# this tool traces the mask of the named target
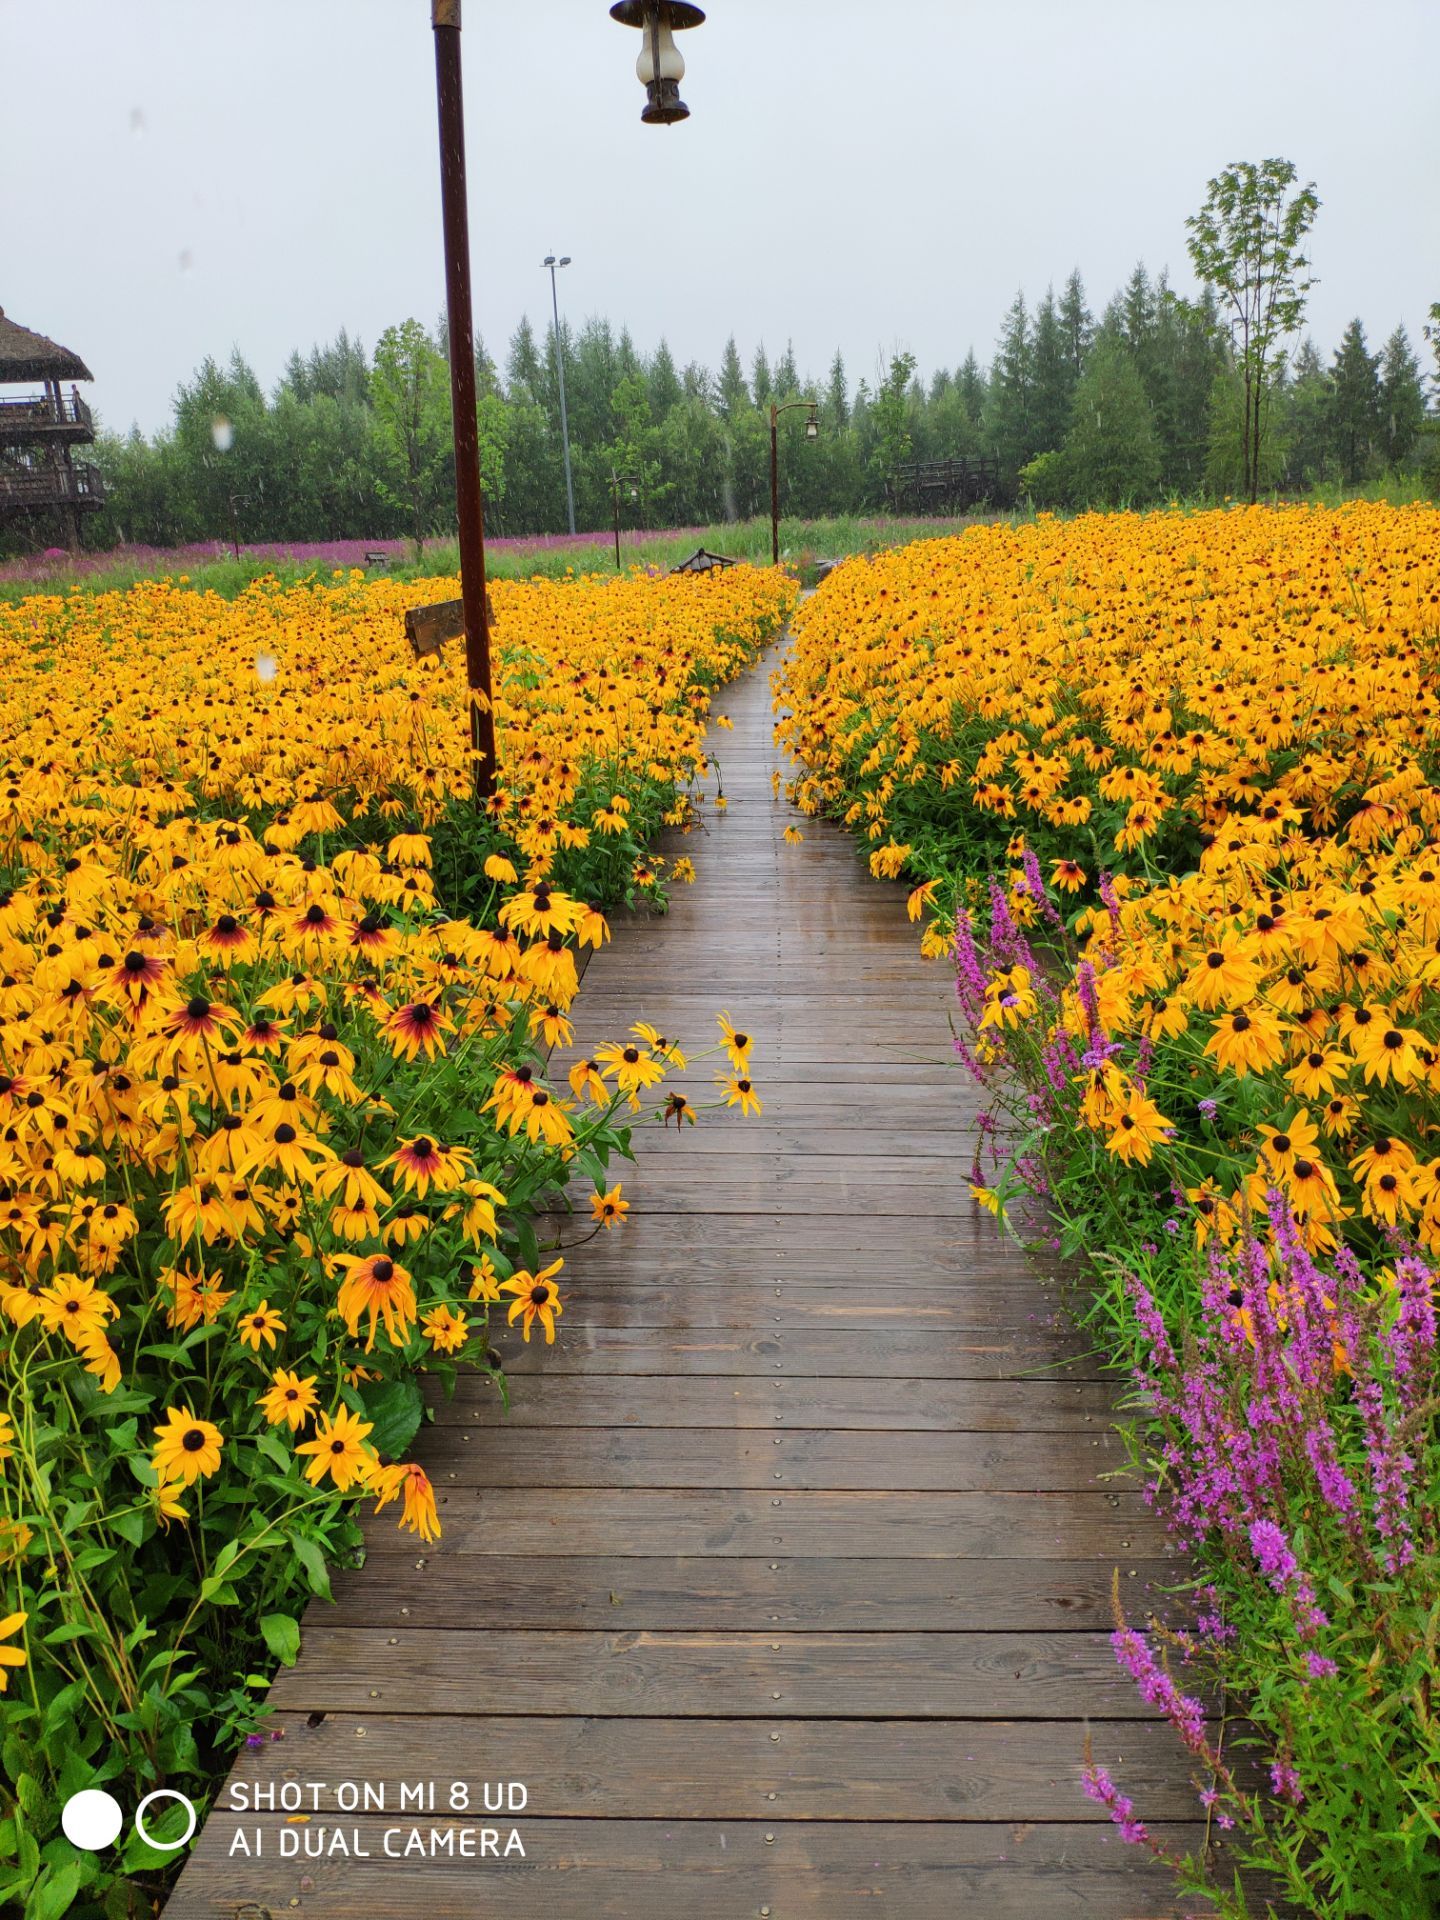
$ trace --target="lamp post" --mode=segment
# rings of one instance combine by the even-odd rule
[[[614,522],[614,545],[616,571],[621,568],[620,525],[620,499],[622,486],[628,486],[630,499],[639,499],[639,488],[643,484],[642,476],[631,474],[618,474],[612,471],[611,482]]]
[[[770,471],[772,538],[772,565],[779,565],[778,440],[778,419],[783,413],[803,407],[809,409],[805,427],[805,439],[813,441],[819,438],[818,402],[812,399],[801,399],[780,405],[770,403]]]
[[[689,116],[689,109],[679,97],[678,85],[685,72],[685,62],[673,40],[673,32],[696,27],[705,20],[703,9],[684,0],[618,0],[610,8],[611,17],[622,24],[642,30],[643,39],[635,70],[647,93],[647,103],[640,116],[645,124],[673,124]]]
[[[494,798],[497,767],[490,655],[490,629],[480,477],[465,162],[460,37],[462,0],[431,0],[431,25],[434,34],[447,309],[463,617],[474,789],[477,802]],[[680,0],[617,0],[611,15],[624,24],[648,28],[649,46],[637,68],[648,89],[643,121],[664,124],[688,115],[677,94],[684,65],[673,44],[672,31],[701,24],[703,11]],[[558,351],[558,312],[552,269],[552,302],[555,306]],[[570,497],[570,526],[574,532],[573,493]],[[570,476],[566,428],[567,493]],[[562,429],[565,423],[562,368]]]
[[[541,265],[549,270],[552,283],[552,310],[554,318],[555,353],[558,381],[569,532],[573,536],[576,532],[576,524],[563,362],[563,350],[558,311],[558,297],[556,289],[556,271],[571,264],[571,256],[556,257],[552,254],[545,257]]]

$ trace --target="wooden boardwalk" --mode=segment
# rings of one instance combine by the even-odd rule
[[[311,1607],[300,1662],[273,1689],[285,1738],[239,1758],[232,1785],[324,1785],[308,1823],[216,1810],[168,1907],[169,1920],[299,1914],[333,1920],[454,1920],[483,1913],[545,1920],[883,1917],[887,1920],[1167,1920],[1196,1909],[1084,1799],[1078,1782],[1085,1726],[1157,1835],[1186,1846],[1195,1807],[1172,1736],[1143,1714],[1107,1648],[1112,1569],[1138,1614],[1164,1548],[1134,1490],[1103,1478],[1121,1463],[1107,1420],[1114,1396],[1034,1273],[968,1197],[975,1103],[950,1049],[948,970],[922,964],[900,889],[872,883],[841,833],[807,822],[801,847],[782,841],[793,814],[773,796],[768,677],[762,668],[722,698],[736,731],[714,735],[731,809],[692,850],[700,873],[664,922],[624,924],[586,973],[577,1028],[590,1045],[643,1016],[683,1041],[707,1045],[721,1005],[753,1031],[763,1119],[710,1115],[682,1137],[646,1129],[626,1181],[631,1220],[570,1262],[563,1338],[553,1350],[509,1343],[516,1405],[506,1421],[484,1382],[466,1380],[419,1446],[441,1496],[444,1540],[424,1551],[386,1515],[368,1530],[368,1564],[336,1578],[336,1605]],[[461,1825],[519,1831],[526,1858],[384,1857],[385,1833]],[[448,1813],[450,1781],[481,1805],[484,1782],[524,1782],[523,1814]],[[338,1813],[343,1782],[385,1786],[386,1812]],[[437,1810],[395,1812],[400,1785],[434,1781]],[[278,1858],[281,1831],[297,1849],[345,1839],[348,1854]],[[233,1854],[234,1833],[260,1827],[262,1858]]]

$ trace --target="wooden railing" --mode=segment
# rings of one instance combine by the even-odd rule
[[[47,396],[0,397],[0,435],[18,435],[53,431],[80,432],[92,435],[94,430],[93,416],[86,402],[77,393],[67,398],[62,396],[56,401]]]
[[[70,505],[82,507],[98,506],[105,498],[104,484],[98,469],[89,464],[70,467],[16,468],[0,466],[0,508],[25,509]]]
[[[998,461],[988,457],[965,457],[906,463],[898,467],[889,485],[891,503],[898,510],[933,511],[999,501],[1003,496],[1003,483]]]

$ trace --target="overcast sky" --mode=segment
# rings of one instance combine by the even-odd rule
[[[1140,258],[1189,286],[1183,220],[1227,161],[1285,155],[1319,186],[1310,328],[1328,356],[1349,316],[1362,316],[1374,347],[1401,321],[1415,338],[1440,286],[1440,2],[1429,0],[907,0],[713,0],[706,25],[682,37],[691,120],[670,130],[641,126],[636,34],[610,22],[606,0],[465,0],[464,48],[477,324],[499,356],[522,312],[543,323],[549,292],[542,255],[572,253],[560,290],[569,320],[605,313],[648,349],[664,334],[678,359],[716,363],[732,329],[747,363],[759,340],[821,377],[839,345],[854,383],[897,344],[916,352],[922,371],[991,353],[1002,312],[1020,286],[1033,299],[1079,264],[1097,308]],[[165,425],[175,384],[206,354],[242,349],[269,387],[289,352],[347,328],[367,342],[410,313],[431,321],[444,302],[428,0],[0,0],[0,307],[80,352],[97,376],[92,398],[111,427]]]

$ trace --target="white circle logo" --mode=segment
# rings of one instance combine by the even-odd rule
[[[146,1795],[136,1809],[134,1824],[136,1832],[146,1844],[159,1851],[175,1851],[188,1844],[196,1829],[198,1817],[194,1804],[184,1795],[174,1790],[157,1789]],[[178,1840],[170,1841],[157,1840],[144,1829],[143,1817],[147,1809],[157,1802],[167,1800],[178,1802],[188,1810],[188,1821],[184,1832]]]
[[[124,1818],[121,1806],[111,1794],[99,1789],[88,1789],[76,1793],[66,1802],[61,1815],[62,1831],[74,1846],[84,1851],[97,1852],[113,1844],[123,1828]]]

